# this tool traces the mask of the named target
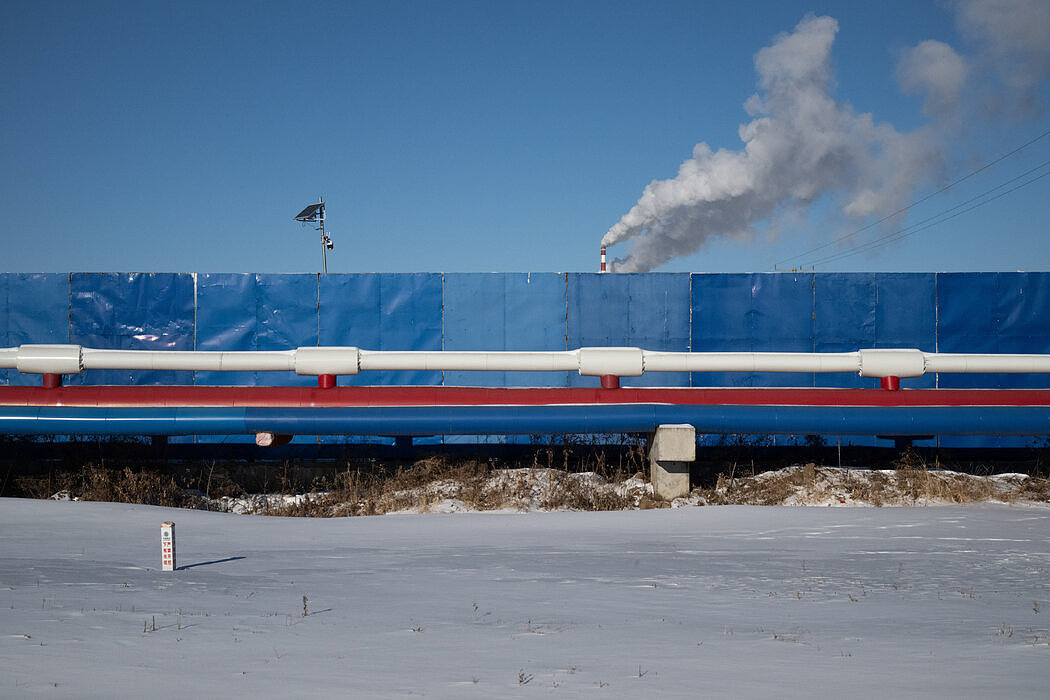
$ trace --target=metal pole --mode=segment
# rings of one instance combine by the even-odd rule
[[[323,198],[319,196],[319,203],[321,206],[319,210],[320,222],[322,252],[323,264],[323,273],[327,275],[326,248],[326,241],[324,229],[324,225],[325,213],[323,203]]]

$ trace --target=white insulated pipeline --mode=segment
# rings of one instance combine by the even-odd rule
[[[425,370],[446,371],[569,371],[578,369],[577,352],[516,352],[512,351],[494,352],[470,351],[379,351],[359,350],[359,371]]]
[[[373,351],[350,347],[309,347],[280,351],[156,351],[95,349],[72,345],[24,345],[0,350],[0,369],[16,369],[22,373],[49,374],[76,374],[87,370],[292,371],[302,375],[351,375],[366,371],[426,370],[437,371],[576,371],[585,376],[639,376],[646,372],[742,372],[855,373],[868,377],[916,377],[929,373],[1050,373],[1050,354],[972,354],[926,353],[917,349],[862,349],[854,352],[836,353],[727,352],[660,352],[627,347],[586,347],[571,351],[533,352],[497,351]]]

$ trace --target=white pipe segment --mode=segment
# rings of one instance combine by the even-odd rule
[[[426,370],[437,371],[576,371],[585,376],[640,376],[644,371],[669,372],[745,372],[856,373],[869,377],[918,377],[927,372],[950,373],[1050,373],[1050,354],[977,354],[925,353],[916,349],[866,349],[843,353],[712,352],[676,352],[646,351],[638,348],[588,347],[572,351],[530,352],[502,351],[372,351],[349,347],[309,347],[280,351],[160,351],[92,349],[74,345],[23,345],[16,348],[0,348],[0,368],[35,374],[76,374],[89,369],[224,371],[293,371],[301,375],[349,375],[364,371]]]
[[[808,373],[857,372],[860,365],[858,353],[817,353],[731,352],[725,353],[705,352],[689,353],[644,351],[644,370],[649,371],[728,372],[804,372]]]
[[[579,364],[576,351],[535,352],[494,351],[490,352],[468,351],[378,351],[360,350],[359,365],[361,371],[372,370],[491,371],[565,371],[576,370]]]
[[[0,369],[16,368],[16,365],[19,348],[0,348]]]
[[[936,373],[940,372],[947,373],[1050,373],[1050,355],[1020,354],[962,354],[939,353],[926,355],[925,368],[927,372]]]
[[[83,369],[226,371],[290,371],[295,369],[295,351],[161,351],[107,350],[82,348]]]

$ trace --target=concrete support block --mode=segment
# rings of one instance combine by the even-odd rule
[[[650,451],[651,481],[656,499],[667,501],[688,495],[690,488],[690,467],[696,456],[696,431],[692,425],[684,424],[659,425],[652,440]]]

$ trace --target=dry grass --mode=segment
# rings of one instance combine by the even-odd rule
[[[317,480],[310,494],[291,498],[281,496],[265,499],[249,511],[287,516],[337,517],[402,512],[428,512],[438,510],[468,510],[481,511],[507,509],[528,510],[613,510],[634,507],[637,496],[592,472],[571,472],[543,467],[508,469],[494,469],[487,462],[471,461],[455,463],[441,457],[431,457],[387,475],[347,468],[329,481]]]
[[[374,464],[350,465],[337,472],[328,471],[311,479],[288,465],[272,467],[257,480],[265,493],[252,495],[238,484],[252,468],[248,464],[240,474],[210,465],[173,473],[163,469],[114,469],[92,463],[78,470],[19,477],[16,482],[22,495],[46,499],[60,493],[69,498],[300,517],[341,517],[403,512],[518,510],[617,510],[668,506],[653,499],[642,448],[622,453],[616,465],[607,465],[602,453],[578,446],[538,448],[526,464],[505,465],[479,460],[455,460],[434,456],[390,471]],[[1050,478],[1017,474],[978,476],[931,467],[909,450],[887,470],[829,468],[812,463],[756,473],[753,465],[742,475],[734,465],[720,474],[712,487],[699,487],[675,505],[819,505],[850,504],[880,506],[991,501],[1050,503]]]
[[[15,481],[23,493],[39,498],[50,498],[60,494],[79,500],[132,503],[170,507],[191,508],[199,507],[203,499],[192,491],[181,487],[171,475],[148,470],[135,471],[129,467],[118,470],[107,468],[101,465],[89,464],[79,471],[50,473],[45,476],[22,476]]]
[[[603,451],[582,444],[560,445],[539,446],[524,464],[497,464],[481,460],[453,460],[443,457],[432,457],[393,469],[371,462],[349,464],[339,471],[300,468],[289,465],[198,465],[194,467],[110,468],[100,464],[17,477],[17,496],[120,502],[293,516],[356,516],[408,511],[517,509],[522,510],[613,510],[633,507],[652,490],[639,480],[625,487],[624,464],[640,468],[645,454],[641,446],[621,452],[617,465],[608,465]]]

